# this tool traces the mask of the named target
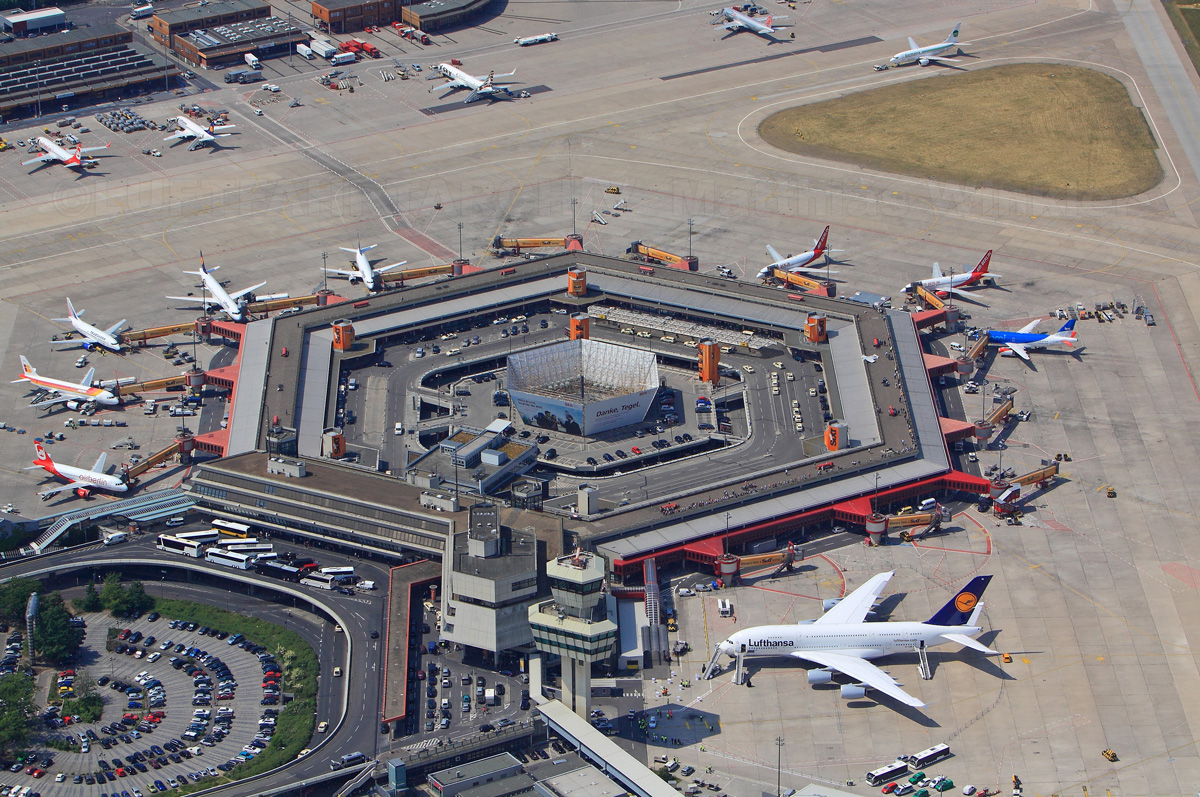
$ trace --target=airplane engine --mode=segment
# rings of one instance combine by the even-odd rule
[[[91,495],[91,490],[86,488],[79,488],[75,491],[79,498],[88,499]]]
[[[809,670],[807,676],[809,685],[818,685],[830,683],[832,679],[832,672],[828,670]]]
[[[1005,357],[1011,357],[1018,356],[1010,349],[1005,347],[1001,347],[997,350],[999,355]]]
[[[96,349],[96,343],[90,342],[85,342],[81,345],[85,351],[92,351]]]
[[[349,283],[354,286],[360,282],[360,277],[356,276],[349,277]]]
[[[926,58],[918,59],[918,63],[923,67],[930,65],[930,59]]]
[[[825,599],[823,602],[823,611],[827,612],[839,603],[841,599]]]
[[[951,295],[949,291],[936,291],[936,295],[941,299],[949,299]]]
[[[76,400],[70,400],[65,403],[66,408],[72,410],[78,410],[82,407],[84,403]]]
[[[864,698],[866,694],[866,688],[861,685],[841,685],[841,698],[851,700]]]

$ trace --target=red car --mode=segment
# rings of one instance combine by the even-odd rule
[[[882,787],[881,791],[885,794],[890,794],[894,792],[898,787],[898,782],[891,782]]]
[[[45,769],[35,768],[30,774],[35,778],[39,778],[43,777],[46,773]]]
[[[637,446],[633,446],[632,448],[631,446],[631,452],[636,455],[639,455],[643,453],[641,449]]]
[[[424,670],[419,670],[416,675],[417,680],[424,681],[426,677]]]

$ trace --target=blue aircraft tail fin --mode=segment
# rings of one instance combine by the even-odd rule
[[[975,577],[956,595],[928,620],[925,624],[937,626],[958,626],[967,624],[975,607],[979,602],[992,577],[988,575]]]
[[[1076,319],[1070,319],[1060,328],[1059,333],[1068,333],[1073,331],[1076,323]]]

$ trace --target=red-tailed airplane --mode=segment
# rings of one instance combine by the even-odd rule
[[[74,490],[79,497],[86,498],[96,489],[117,492],[126,492],[128,488],[124,475],[110,475],[105,473],[106,452],[102,452],[91,470],[55,463],[45,451],[40,443],[35,443],[37,454],[32,466],[25,468],[27,470],[43,469],[55,477],[64,480],[68,483],[37,493],[45,500],[60,492]]]
[[[44,154],[36,158],[23,162],[22,165],[30,165],[36,163],[43,165],[56,162],[68,167],[77,169],[88,168],[90,164],[98,163],[95,159],[83,157],[86,153],[108,149],[110,144],[100,147],[83,148],[82,144],[77,144],[72,153],[45,137],[39,137],[35,140]]]
[[[988,272],[992,250],[988,250],[979,263],[970,271],[965,270],[961,273],[947,276],[943,275],[938,263],[933,263],[933,274],[932,278],[911,283],[903,289],[907,293],[914,293],[918,286],[935,293],[941,298],[948,298],[952,294],[962,296],[966,295],[955,289],[980,285],[993,285],[996,274]]]

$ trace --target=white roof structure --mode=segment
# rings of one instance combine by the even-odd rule
[[[655,388],[659,385],[658,365],[655,356],[647,351],[586,339],[578,339],[511,355],[508,359],[508,384],[511,389],[583,403],[594,402]]]

